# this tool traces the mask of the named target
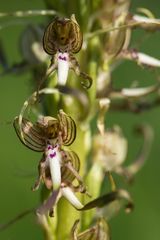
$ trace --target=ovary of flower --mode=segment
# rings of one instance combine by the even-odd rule
[[[76,196],[70,187],[62,187],[61,190],[62,197],[63,195],[76,209],[80,209],[84,207],[77,197]]]
[[[67,80],[69,68],[69,57],[68,53],[64,52],[65,53],[59,52],[58,53],[58,84],[61,85],[65,85]]]
[[[53,187],[54,190],[58,189],[60,187],[61,183],[61,161],[62,159],[61,154],[59,150],[59,146],[58,145],[52,146],[53,145],[48,145],[47,148],[47,155],[46,159],[49,164],[51,176]]]

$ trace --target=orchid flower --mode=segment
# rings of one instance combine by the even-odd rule
[[[80,67],[76,58],[72,55],[79,52],[82,46],[83,38],[80,28],[75,18],[74,14],[72,14],[70,19],[66,18],[60,18],[56,17],[47,27],[44,33],[43,42],[43,46],[46,53],[52,56],[51,64],[47,72],[47,76],[51,74],[56,68],[58,71],[58,85],[66,85],[69,69],[73,69],[77,75],[83,77],[84,81],[81,82],[83,87],[86,88],[90,88],[92,84],[92,78],[85,73],[80,70]]]
[[[86,188],[83,184],[82,179],[79,174],[80,165],[80,161],[76,153],[72,151],[63,150],[62,147],[64,145],[68,146],[73,142],[76,136],[76,126],[72,118],[70,117],[61,110],[60,111],[57,119],[48,116],[46,117],[41,117],[39,121],[33,124],[26,119],[22,118],[22,125],[19,129],[19,120],[17,117],[14,122],[14,126],[17,134],[24,145],[33,150],[36,151],[44,152],[38,168],[39,170],[39,176],[32,190],[34,191],[38,189],[41,181],[43,181],[47,189],[52,190],[51,201],[49,197],[49,207],[47,207],[47,210],[51,210],[49,208],[53,207],[55,200],[63,196],[70,201],[73,206],[78,209],[83,207],[83,204],[79,201],[74,192],[87,193]],[[75,178],[77,179],[78,185],[73,185],[72,183]],[[22,129],[24,139],[21,138],[21,133],[20,129]]]

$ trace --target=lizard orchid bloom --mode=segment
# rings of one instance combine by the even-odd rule
[[[60,18],[56,17],[47,27],[44,33],[43,42],[43,46],[46,53],[52,56],[51,64],[47,72],[47,76],[51,73],[56,69],[58,69],[58,84],[61,85],[66,85],[68,74],[69,69],[73,69],[77,75],[83,78],[85,80],[81,82],[81,83],[84,88],[90,88],[92,84],[92,78],[85,73],[80,70],[80,67],[78,62],[74,56],[73,55],[73,54],[78,53],[81,49],[83,41],[83,36],[80,30],[80,28],[73,14],[70,19],[66,18]]]
[[[82,179],[79,174],[80,165],[80,161],[76,153],[72,151],[64,150],[61,146],[67,146],[72,144],[75,139],[76,135],[76,126],[74,120],[60,109],[57,119],[49,116],[45,117],[41,117],[39,121],[33,124],[28,120],[22,117],[22,126],[20,127],[18,118],[15,119],[14,123],[14,127],[19,138],[23,144],[32,150],[39,152],[43,152],[43,155],[39,163],[38,170],[39,168],[39,176],[32,189],[34,191],[38,189],[40,185],[41,181],[43,181],[47,189],[51,190],[52,194],[47,201],[44,206],[42,205],[38,211],[42,213],[51,209],[61,196],[64,196],[75,208],[79,209],[83,207],[83,206],[74,193],[77,192],[86,193],[86,188],[83,184]],[[77,185],[73,185],[73,180],[76,179],[78,183]],[[23,139],[21,136],[21,130],[23,134]]]

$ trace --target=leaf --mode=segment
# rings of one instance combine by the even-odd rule
[[[92,201],[91,201],[84,205],[84,207],[80,209],[77,209],[80,211],[89,210],[93,208],[101,208],[107,206],[111,203],[116,200],[126,200],[127,202],[126,206],[125,207],[126,212],[130,212],[133,208],[133,202],[129,194],[126,190],[122,189],[117,189],[119,190],[113,191],[111,192],[95,199]]]

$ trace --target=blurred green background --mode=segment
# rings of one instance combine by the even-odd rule
[[[31,192],[31,188],[37,175],[37,164],[42,154],[32,152],[23,146],[18,140],[11,123],[14,117],[19,114],[23,102],[32,91],[30,72],[25,74],[19,75],[11,74],[0,79],[0,102],[1,106],[0,121],[0,157],[1,155],[0,164],[0,223],[6,222],[18,213],[39,203],[39,191],[35,193]],[[160,110],[160,106],[153,110],[136,115],[132,113],[122,112],[109,112],[107,119],[107,128],[117,123],[121,126],[129,142],[129,150],[126,165],[135,158],[139,145],[139,139],[133,133],[133,127],[139,123],[146,122],[153,126],[155,138],[150,156],[145,166],[137,175],[133,185],[129,188],[135,203],[135,210],[129,215],[125,215],[123,211],[117,216],[110,221],[113,240],[123,239],[128,240],[142,239],[143,240],[156,240],[160,238],[160,232],[159,228],[160,222],[160,191],[158,186],[160,179],[159,169],[160,169],[159,151],[160,147],[160,130],[159,126]],[[30,17],[22,19],[26,22],[18,25],[12,25],[0,30],[0,39],[3,43],[7,56],[10,65],[21,60],[21,56],[18,42],[19,37],[27,22],[42,23],[48,22],[46,17]],[[113,75],[114,80],[118,82],[119,86],[129,86],[134,79],[145,85],[149,85],[155,82],[156,75],[154,71],[150,71],[140,68],[135,64],[128,62],[119,66]],[[0,233],[0,239],[4,240],[35,239],[42,240],[43,236],[40,228],[36,222],[36,218],[31,215],[29,215],[6,230]],[[144,34],[144,31],[137,31],[133,37],[140,46],[141,51],[151,55],[160,59],[160,33],[158,32],[151,35],[143,42],[141,40]],[[44,9],[46,4],[41,0],[14,0],[10,1],[4,0],[0,0],[0,12],[33,9]],[[133,0],[131,9],[133,13],[137,7],[143,7],[148,8],[154,13],[157,18],[160,18],[160,1],[156,0]],[[7,25],[7,22],[13,21],[13,18],[0,19],[0,24]]]

